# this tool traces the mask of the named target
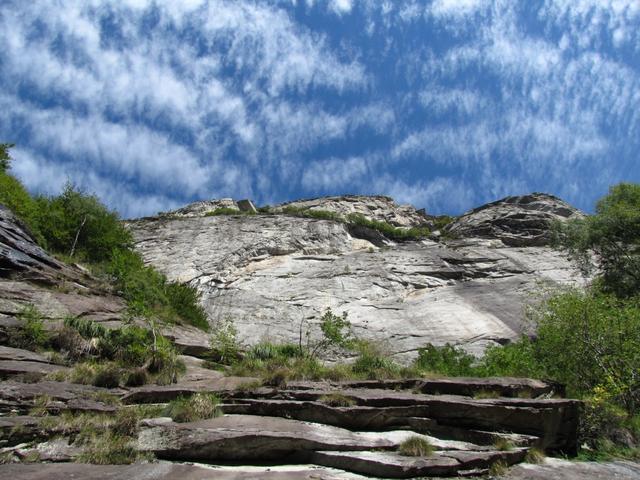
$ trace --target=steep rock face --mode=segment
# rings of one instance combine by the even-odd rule
[[[547,244],[550,239],[549,230],[551,223],[556,220],[564,220],[583,216],[580,212],[565,202],[554,196],[540,193],[534,193],[529,195],[508,197],[479,207],[465,214],[448,226],[447,231],[451,234],[462,237],[499,238],[505,245],[514,246],[538,246]]]
[[[504,244],[501,237],[484,239],[465,237],[440,243],[428,240],[399,243],[387,242],[388,247],[379,249],[342,223],[283,215],[233,216],[143,219],[130,223],[137,247],[145,259],[174,280],[190,282],[201,290],[204,304],[211,322],[229,318],[236,323],[241,341],[252,344],[264,339],[297,342],[301,332],[318,333],[317,321],[327,307],[338,313],[346,310],[358,336],[382,342],[392,355],[406,360],[414,356],[417,349],[429,342],[437,344],[454,343],[478,354],[488,345],[513,339],[528,329],[523,317],[523,306],[540,284],[571,283],[577,281],[577,273],[561,254],[546,247],[511,247]],[[521,204],[541,206],[542,211],[527,209],[535,218],[547,213],[547,202],[520,202],[513,208],[521,208]],[[327,201],[313,200],[319,206],[336,205],[335,211],[353,208],[353,201],[340,210],[338,197],[330,197]],[[376,211],[383,197],[372,197],[370,211]],[[357,197],[358,208],[368,208],[367,197]],[[508,216],[511,210],[504,204],[501,215]]]

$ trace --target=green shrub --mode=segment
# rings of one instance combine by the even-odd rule
[[[121,374],[120,369],[116,366],[112,364],[106,364],[99,367],[93,379],[92,384],[97,387],[110,388],[115,388],[119,387]]]
[[[435,449],[427,439],[419,436],[412,436],[402,442],[398,448],[398,453],[404,456],[423,457],[432,455]]]
[[[355,361],[351,367],[353,373],[358,377],[370,379],[375,379],[396,378],[401,376],[402,368],[381,351],[378,346],[369,342],[362,341],[356,346],[359,354]]]
[[[130,387],[136,387],[144,385],[149,382],[149,376],[144,368],[137,368],[127,374],[125,382],[125,386]]]
[[[222,415],[219,405],[220,401],[218,397],[212,394],[202,393],[197,393],[188,398],[180,397],[170,402],[164,411],[164,415],[171,417],[174,421],[179,423],[190,422],[217,417]]]
[[[224,207],[222,207],[205,213],[205,216],[209,217],[209,216],[232,215],[242,215],[244,212],[234,208]]]
[[[476,373],[473,367],[475,357],[467,353],[462,349],[448,343],[440,347],[429,344],[418,350],[418,356],[414,364],[416,368],[430,372],[442,374],[448,376],[471,376]]]
[[[347,222],[353,224],[376,230],[383,234],[386,237],[393,240],[413,240],[423,238],[427,236],[432,232],[426,227],[415,227],[407,229],[395,227],[383,221],[370,220],[361,214],[354,213],[347,216]]]
[[[80,259],[92,262],[101,262],[109,259],[113,250],[128,249],[132,246],[132,236],[121,223],[117,214],[107,209],[96,196],[85,193],[68,183],[59,196],[48,198],[41,197],[36,200],[39,209],[38,226],[46,240],[48,248],[55,252],[66,254],[72,257],[77,255]]]
[[[8,342],[12,347],[34,350],[41,349],[47,346],[48,342],[48,336],[44,328],[44,322],[42,314],[34,305],[31,304],[24,307],[17,315],[21,322],[20,326],[11,329],[8,333]]]
[[[476,375],[489,376],[531,377],[536,378],[545,377],[542,365],[537,357],[536,348],[536,343],[526,336],[522,336],[518,341],[507,344],[503,346],[491,346],[487,348],[479,366],[475,371]]]
[[[215,321],[212,327],[212,334],[210,338],[211,354],[212,358],[216,359],[224,364],[228,364],[238,359],[239,357],[240,346],[237,337],[237,330],[231,318],[225,318]]]
[[[139,254],[130,250],[114,250],[110,261],[105,270],[113,277],[117,288],[128,302],[130,313],[135,316],[149,317],[156,316],[162,320],[172,323],[187,323],[207,332],[208,326],[205,312],[199,304],[197,290],[190,286],[168,281],[165,276],[151,267],[145,265]]]

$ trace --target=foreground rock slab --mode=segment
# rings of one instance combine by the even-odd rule
[[[144,422],[138,438],[137,449],[150,452],[161,458],[209,462],[230,460],[239,461],[281,460],[297,455],[304,459],[308,452],[324,450],[335,451],[351,451],[381,449],[394,449],[414,433],[407,431],[373,432],[353,432],[340,428],[319,424],[281,418],[243,415],[227,415],[223,417],[197,422],[180,424],[172,422],[168,419],[157,419]]]
[[[491,465],[499,461],[509,465],[522,461],[526,453],[526,449],[516,449],[511,451],[499,451],[463,452],[459,451],[437,452],[425,457],[409,457],[387,452],[315,452],[312,456],[312,461],[316,464],[338,468],[367,475],[389,478],[410,478],[428,476],[455,476],[471,472],[479,474],[487,472]]]
[[[362,480],[366,477],[328,468],[317,467],[312,465],[294,465],[282,467],[215,467],[159,462],[154,463],[127,465],[48,464],[18,464],[0,465],[0,478],[9,478],[13,480],[121,480],[142,479],[165,480],[254,480],[258,479],[275,480]]]

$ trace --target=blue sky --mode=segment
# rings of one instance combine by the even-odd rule
[[[251,198],[261,204],[321,195],[347,193],[385,194],[433,213],[458,213],[503,196],[538,191],[553,193],[588,211],[610,185],[622,181],[640,182],[640,0],[450,0],[210,1],[0,0],[0,141],[15,143],[13,172],[34,192],[57,193],[67,180],[93,192],[126,217],[150,214],[195,200],[224,197]]]

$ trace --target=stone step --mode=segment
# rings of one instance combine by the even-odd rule
[[[337,407],[318,402],[252,399],[240,399],[235,403],[224,403],[221,409],[228,414],[275,416],[336,426],[352,430],[378,430],[406,428],[419,433],[432,435],[443,439],[465,441],[480,445],[492,445],[499,439],[507,440],[516,446],[538,446],[542,444],[539,437],[521,434],[496,432],[468,429],[439,424],[437,420],[430,418],[409,416],[416,410],[411,407]]]
[[[505,431],[541,437],[543,449],[573,454],[577,451],[577,432],[580,401],[565,399],[528,399],[506,398],[475,399],[463,396],[415,394],[410,392],[369,389],[348,389],[340,392],[341,395],[350,399],[358,406],[363,406],[387,408],[392,407],[404,407],[403,416],[433,418],[441,425],[493,431]],[[335,391],[301,390],[283,390],[272,396],[279,399],[316,402]]]
[[[391,380],[373,380],[330,382],[288,382],[288,388],[296,390],[307,390],[335,388],[340,390],[347,389],[373,389],[406,390],[428,394],[445,394],[469,396],[486,393],[493,394],[498,397],[535,398],[543,395],[552,396],[550,395],[564,396],[565,390],[562,385],[533,379],[509,377],[489,377],[485,378],[469,377],[453,377],[449,378],[436,378],[426,379],[422,378]]]
[[[163,459],[212,463],[223,461],[239,461],[248,462],[305,460],[312,451],[336,451],[395,450],[404,441],[413,436],[421,437],[440,450],[479,450],[483,448],[469,443],[442,440],[408,431],[356,432],[332,426],[275,417],[236,415],[227,415],[214,419],[182,424],[173,422],[169,419],[143,420],[136,447],[141,451],[150,452]]]
[[[445,452],[437,451],[427,457],[409,457],[390,452],[369,451],[347,452],[324,451],[314,452],[311,457],[311,461],[315,464],[337,468],[361,474],[387,478],[405,478],[441,476],[458,476],[467,472],[479,473],[486,472],[496,462],[501,461],[508,465],[512,465],[523,460],[526,455],[526,449],[515,449],[511,451],[449,451]]]

